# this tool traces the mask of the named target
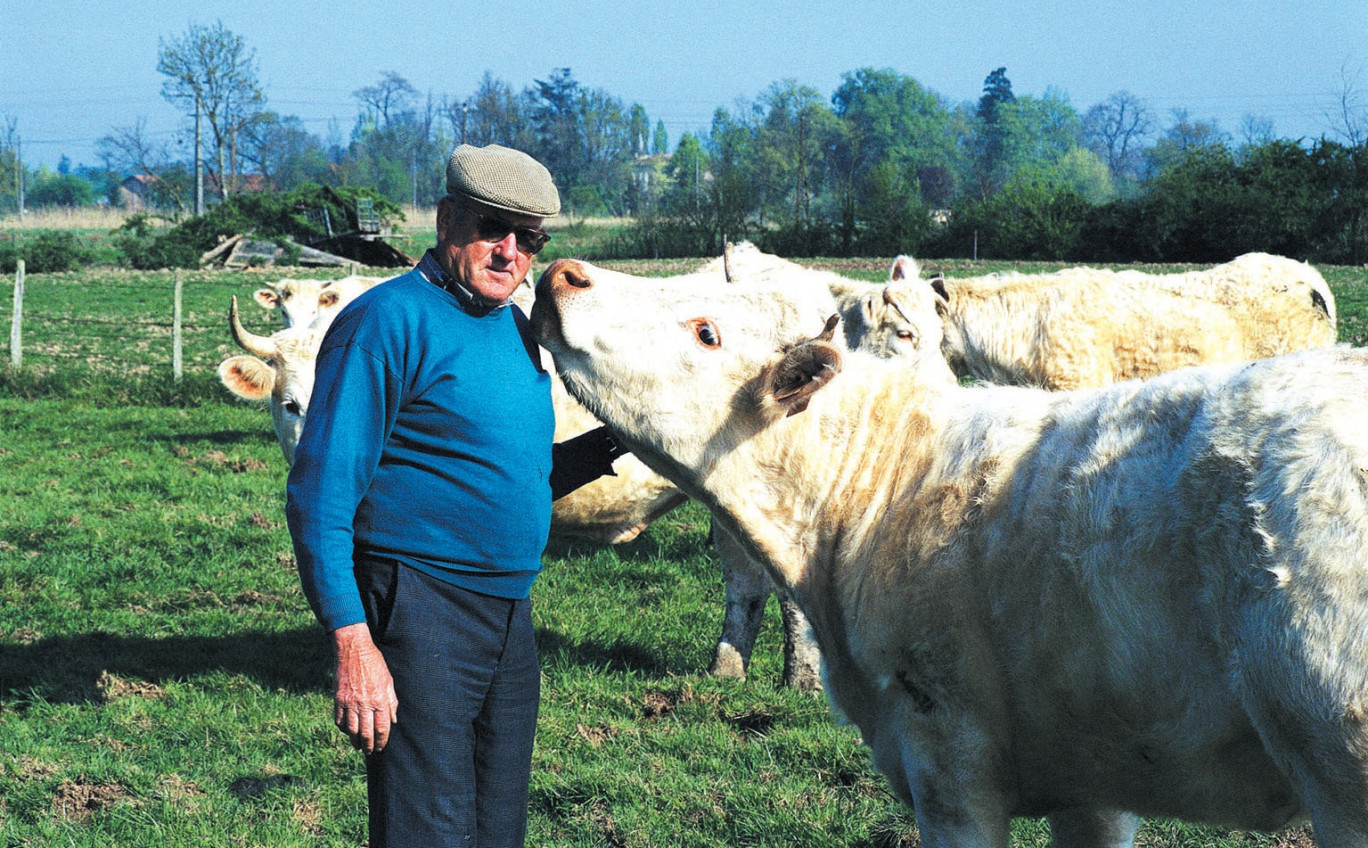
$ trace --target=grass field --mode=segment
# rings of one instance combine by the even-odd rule
[[[217,384],[214,367],[234,350],[225,327],[229,296],[245,305],[263,280],[307,273],[185,273],[185,378],[170,381],[171,274],[92,270],[27,279],[23,370],[0,370],[0,846],[357,846],[365,842],[364,781],[361,761],[331,724],[327,646],[299,592],[282,511],[285,468],[264,410],[235,400]],[[553,539],[533,598],[545,676],[532,791],[530,845],[622,848],[732,846],[918,846],[913,814],[890,798],[853,729],[833,722],[821,698],[780,689],[780,627],[771,609],[748,682],[703,677],[722,617],[722,586],[706,541],[707,515],[691,505],[667,516],[630,544],[614,548]],[[1158,821],[1144,825],[1141,846],[1309,845],[1305,830],[1261,837]],[[1368,269],[1324,268],[1339,301],[1342,340],[1363,344],[1368,336]],[[879,280],[888,267],[883,259],[825,263],[853,276]],[[1046,845],[1049,834],[1040,822],[1022,821],[1014,828],[1018,845]],[[610,263],[633,273],[677,272],[693,263]],[[249,328],[270,333],[273,319],[253,305],[245,312]],[[0,327],[10,327],[9,296],[4,295]],[[950,274],[967,273],[970,265],[941,263]]]

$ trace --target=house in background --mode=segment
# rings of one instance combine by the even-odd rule
[[[120,185],[120,204],[131,211],[139,211],[158,208],[156,191],[161,180],[158,176],[147,174],[135,174],[124,179]],[[237,174],[230,178],[237,192],[251,193],[264,191],[270,187],[263,174]],[[221,195],[218,175],[214,173],[206,173],[204,177],[204,187],[205,199],[207,203],[217,202]]]

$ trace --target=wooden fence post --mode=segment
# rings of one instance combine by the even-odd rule
[[[25,263],[24,259],[18,259],[17,264],[13,298],[13,308],[10,340],[11,366],[17,370],[22,366],[22,325],[23,303],[25,272]]]
[[[177,268],[174,279],[173,337],[173,377],[176,382],[180,382],[183,375],[183,342],[182,319],[183,283],[183,272]]]

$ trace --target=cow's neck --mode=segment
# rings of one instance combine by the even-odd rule
[[[709,506],[795,596],[803,593],[815,570],[830,569],[847,556],[851,546],[862,545],[885,519],[885,505],[904,500],[920,486],[934,458],[931,447],[942,424],[935,415],[943,389],[922,384],[903,372],[880,367],[873,372],[844,375],[821,390],[805,412],[777,421],[718,458],[702,485]]]

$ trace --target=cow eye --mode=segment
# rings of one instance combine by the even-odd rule
[[[298,400],[292,397],[288,397],[283,402],[283,407],[287,414],[294,416],[299,416],[303,414],[303,409]]]
[[[715,325],[708,319],[698,318],[691,322],[694,333],[699,343],[709,349],[715,349],[721,346],[720,334]]]
[[[896,336],[901,339],[908,340],[915,340],[915,333],[909,328],[905,327],[901,327],[896,330]]]

